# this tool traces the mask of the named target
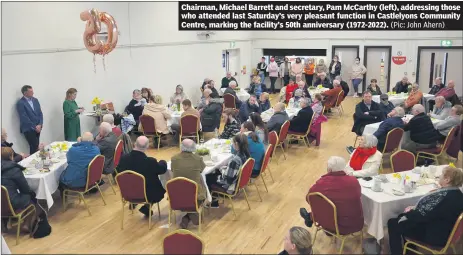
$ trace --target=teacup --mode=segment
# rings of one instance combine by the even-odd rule
[[[378,192],[382,190],[381,185],[381,180],[375,178],[373,184],[373,185],[371,189],[376,192]]]
[[[218,160],[218,155],[212,155],[211,158],[213,162],[217,162]]]
[[[411,193],[412,191],[412,186],[411,185],[407,183],[407,184],[404,185],[404,192],[407,193]]]

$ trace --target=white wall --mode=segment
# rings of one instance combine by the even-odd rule
[[[391,75],[390,79],[392,87],[398,81],[407,73],[411,81],[415,81],[416,77],[412,74],[416,72],[418,46],[440,46],[440,40],[452,40],[454,46],[462,46],[461,31],[308,31],[282,31],[276,32],[260,31],[256,31],[253,35],[252,53],[253,67],[259,62],[265,48],[281,48],[304,49],[327,49],[328,60],[332,58],[332,45],[360,45],[359,55],[363,60],[364,52],[364,46],[392,46],[392,56],[396,56],[398,51],[401,51],[403,55],[407,57],[407,62],[402,65],[396,65],[391,62]],[[430,90],[425,86],[424,91]]]
[[[154,92],[161,95],[166,103],[178,83],[182,85],[195,103],[200,98],[199,89],[205,76],[214,79],[218,85],[224,74],[222,66],[222,50],[230,48],[230,41],[235,41],[235,48],[239,48],[241,65],[250,65],[251,32],[218,32],[207,41],[198,38],[196,32],[178,31],[177,2],[45,2],[9,2],[2,4],[2,98],[1,102],[2,126],[6,128],[9,134],[9,142],[15,142],[15,150],[27,152],[27,143],[19,131],[19,126],[15,103],[21,96],[20,89],[22,85],[27,84],[34,86],[35,95],[40,101],[44,114],[44,126],[41,141],[46,143],[64,139],[62,105],[66,90],[73,86],[79,91],[76,102],[90,110],[92,97],[98,96],[114,102],[117,111],[122,111],[131,99],[131,93],[133,89],[144,87],[152,88]],[[85,23],[80,20],[79,13],[90,8],[108,12],[115,18],[120,32],[118,47],[106,57],[106,71],[103,70],[101,56],[97,56],[97,73],[93,73],[93,55],[83,48],[82,37]],[[90,117],[81,116],[81,131],[91,130],[96,123]],[[249,83],[249,75],[243,75],[240,80]]]

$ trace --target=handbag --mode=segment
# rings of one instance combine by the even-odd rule
[[[36,239],[45,237],[51,234],[52,229],[50,223],[49,225],[48,218],[46,212],[41,206],[39,203],[36,203],[36,206],[40,207],[42,209],[42,213],[36,217],[36,218],[33,223],[32,228],[30,235],[32,237]]]

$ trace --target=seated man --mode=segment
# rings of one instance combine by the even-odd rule
[[[416,104],[412,109],[411,113],[414,115],[404,127],[404,131],[410,131],[410,140],[404,141],[402,145],[402,149],[415,153],[417,149],[421,149],[432,148],[436,147],[436,145],[438,138],[437,133],[429,116],[425,115],[425,108],[420,104]]]
[[[1,147],[8,147],[12,148],[13,143],[8,143],[6,140],[8,139],[6,131],[4,128],[2,128],[1,133]],[[13,158],[15,163],[19,162],[28,156],[27,154],[21,153],[19,154],[17,153],[12,149],[13,151]]]
[[[439,141],[443,143],[447,137],[449,133],[452,128],[460,125],[461,121],[461,115],[463,115],[463,106],[459,105],[456,105],[451,108],[451,111],[448,117],[441,121],[435,124],[435,129],[439,132],[438,137],[439,135]]]
[[[330,110],[331,108],[336,106],[337,101],[339,93],[342,91],[341,85],[339,80],[334,80],[333,83],[333,88],[322,93],[322,94],[325,98],[324,102],[325,110]],[[344,98],[343,94],[341,94],[339,100],[341,103]]]
[[[361,201],[361,188],[359,183],[355,177],[349,176],[343,171],[346,163],[343,158],[337,156],[333,156],[328,159],[327,174],[323,175],[310,189],[306,197],[307,202],[309,203],[309,194],[311,193],[318,192],[324,195],[335,204],[337,211],[337,221],[339,228],[340,234],[354,233],[362,230],[364,223],[363,213]],[[305,208],[301,208],[300,213],[308,227],[312,227],[313,221],[311,215]],[[335,232],[336,230],[330,230]]]
[[[200,122],[201,122],[204,140],[206,141],[210,139],[215,135],[214,131],[220,129],[220,122],[223,108],[222,104],[224,100],[219,98],[213,93],[207,98],[204,108],[199,111],[201,117]],[[209,89],[206,89],[205,92],[210,91]]]
[[[436,98],[438,96],[443,96],[447,101],[451,99],[452,96],[456,94],[455,89],[454,90],[455,85],[453,80],[450,80],[448,83],[447,87],[442,88],[440,91],[435,94]]]
[[[171,167],[173,174],[173,178],[179,177],[183,177],[191,180],[197,183],[198,187],[198,206],[206,199],[206,191],[203,185],[203,181],[201,179],[201,174],[205,167],[206,166],[203,160],[203,158],[192,152],[196,152],[196,144],[191,139],[186,139],[182,141],[181,149],[180,153],[172,157],[171,163]],[[187,228],[190,221],[192,221],[194,225],[199,225],[199,219],[198,214],[194,213],[187,213],[182,219],[180,226],[185,229]]]
[[[236,81],[231,81],[229,84],[229,85],[224,92],[225,95],[227,93],[232,95],[235,99],[235,108],[238,109],[239,109],[242,103],[236,94],[235,88],[236,90],[237,85]]]
[[[435,98],[435,106],[431,113],[427,114],[432,118],[439,119],[439,120],[443,120],[449,116],[452,105],[448,100],[447,102],[443,96],[438,96],[436,97]]]
[[[382,121],[383,117],[383,114],[380,109],[378,103],[372,101],[372,93],[366,90],[363,94],[363,101],[357,104],[355,109],[354,120],[354,124],[352,130],[354,132],[359,136],[361,136],[366,125]]]
[[[144,176],[145,179],[146,193],[147,198],[150,203],[159,203],[164,198],[165,190],[162,185],[158,176],[166,173],[167,169],[167,163],[163,160],[158,161],[154,158],[148,157],[145,153],[149,146],[149,139],[144,136],[139,136],[136,141],[134,149],[128,154],[122,156],[118,166],[117,167],[118,172],[120,173],[126,170],[130,170],[138,173]],[[145,205],[138,210],[146,216],[149,216],[149,209],[148,205]],[[133,209],[136,205],[132,205]]]
[[[414,83],[407,99],[405,100],[404,105],[405,109],[407,112],[415,105],[421,102],[422,98],[423,98],[423,94],[419,89],[419,85],[416,83]]]
[[[240,122],[243,123],[248,120],[249,117],[251,113],[256,112],[260,114],[261,113],[261,109],[257,101],[257,99],[255,95],[251,95],[247,102],[243,102],[243,103],[240,108],[239,113]]]
[[[299,134],[306,133],[309,128],[310,123],[312,119],[313,113],[313,111],[308,102],[308,98],[301,98],[300,101],[300,105],[301,109],[290,121],[289,133],[297,133]]]
[[[338,80],[340,83],[340,85],[343,91],[344,91],[343,96],[344,98],[347,97],[348,94],[350,90],[349,85],[344,80],[343,81],[341,76],[337,76],[336,75],[335,80]]]
[[[237,86],[238,86],[236,79],[231,75],[231,72],[227,72],[225,78],[224,76],[222,80],[221,81],[221,88],[226,88],[228,87],[230,82],[233,81],[235,81]]]
[[[60,177],[60,190],[64,190],[66,188],[82,188],[86,186],[87,179],[88,167],[90,163],[94,158],[96,156],[100,154],[100,150],[93,142],[93,135],[89,132],[85,132],[80,139],[78,137],[78,142],[72,145],[72,146],[67,153],[67,163],[68,165]]]
[[[105,122],[101,122],[99,129],[99,133],[95,139],[96,144],[98,147],[101,153],[105,158],[104,168],[103,170],[103,174],[112,174],[114,171],[114,160],[115,150],[118,142],[118,138],[116,136],[112,131],[112,128],[110,124]]]
[[[393,90],[394,91],[398,94],[401,93],[408,93],[408,86],[411,86],[411,84],[408,79],[408,77],[404,76],[401,81],[397,82]]]
[[[181,118],[187,115],[193,115],[198,117],[198,119],[200,119],[200,115],[199,111],[192,107],[192,104],[190,100],[188,99],[186,99],[182,101],[182,106],[184,111],[181,115]],[[181,130],[180,125],[175,123],[171,125],[171,130],[175,133],[174,142],[176,143],[179,139],[179,134]]]
[[[121,129],[115,125],[114,121],[115,123],[114,116],[111,114],[105,114],[103,117],[103,122],[109,123],[110,124],[112,128],[112,132],[114,133],[116,137],[120,137],[120,136],[122,133]]]
[[[285,121],[289,120],[289,117],[285,110],[285,104],[280,102],[274,106],[274,113],[267,123],[267,126],[268,132],[275,131],[279,134],[281,127]]]
[[[436,79],[435,77],[435,81],[434,84],[428,94],[430,94],[434,95],[438,93],[441,89],[445,87],[446,86],[442,83],[442,79],[441,77],[437,77]]]
[[[390,113],[394,108],[394,104],[393,106],[392,102],[388,101],[388,95],[386,94],[381,94],[380,97],[380,101],[379,106],[381,113],[382,111],[383,119],[390,116],[389,115]]]
[[[384,149],[388,132],[395,128],[402,128],[403,130],[404,124],[404,123],[402,119],[404,117],[405,113],[404,114],[404,109],[400,107],[396,107],[388,114],[389,118],[385,119],[380,125],[377,131],[373,134],[378,140],[378,142],[377,149],[382,152]]]
[[[329,78],[326,77],[326,73],[324,72],[323,72],[319,74],[319,77],[315,80],[314,85],[316,88],[318,85],[322,85],[325,89],[326,88],[332,89],[333,87],[332,83],[330,82]]]

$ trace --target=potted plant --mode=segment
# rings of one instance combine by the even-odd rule
[[[101,109],[101,104],[103,100],[101,98],[97,97],[96,97],[92,100],[91,104],[95,106],[93,108],[94,110],[96,115],[99,116],[102,114]]]
[[[204,161],[210,160],[210,152],[208,148],[200,147],[201,148],[197,148],[196,153],[198,155],[202,157]]]

